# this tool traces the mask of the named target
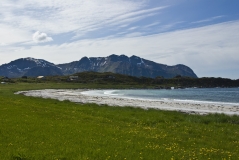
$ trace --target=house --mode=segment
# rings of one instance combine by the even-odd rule
[[[78,80],[80,78],[77,76],[70,76],[69,78],[71,81]]]
[[[37,79],[45,79],[45,77],[43,76],[38,76]]]

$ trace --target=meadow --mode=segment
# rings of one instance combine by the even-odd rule
[[[175,160],[186,159],[214,159],[218,160],[235,159],[239,159],[239,116],[228,116],[221,114],[215,114],[203,116],[197,115],[190,115],[171,111],[149,110],[144,110],[139,108],[123,107],[114,107],[105,105],[87,104],[78,104],[67,101],[60,102],[56,100],[28,97],[21,95],[14,95],[16,91],[51,88],[126,88],[129,86],[125,86],[73,83],[10,83],[6,84],[0,84],[0,160],[58,160],[117,159],[123,160],[144,159],[152,160],[165,159]]]

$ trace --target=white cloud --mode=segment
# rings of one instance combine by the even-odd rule
[[[0,43],[0,46],[6,46],[8,44],[4,43]]]
[[[177,25],[180,24],[184,23],[184,21],[178,21],[180,22],[169,23],[171,24],[162,25],[158,27],[157,32],[164,32],[169,30],[170,29],[171,29]]]
[[[159,24],[161,23],[159,22],[155,22],[145,26],[143,27],[146,28],[147,28],[158,25]]]
[[[78,60],[84,56],[94,57],[103,56],[107,56],[111,54],[125,54],[129,56],[133,55],[137,55],[156,62],[170,65],[181,64],[187,65],[193,69],[198,76],[211,76],[220,77],[239,78],[238,72],[239,68],[239,58],[238,54],[239,48],[239,41],[238,43],[239,35],[239,20],[230,22],[198,28],[184,30],[146,36],[128,37],[111,37],[99,39],[90,39],[56,45],[33,46],[24,50],[20,50],[16,53],[13,53],[10,49],[6,50],[0,48],[0,56],[4,58],[4,55],[11,55],[8,61],[0,59],[0,63],[5,63],[14,59],[22,57],[29,57],[42,58],[55,63],[66,63],[72,61]],[[12,48],[12,50],[16,50],[16,48]]]
[[[159,33],[173,28],[179,24],[184,22],[180,21],[175,23],[165,24],[162,20],[162,25],[158,25],[161,21],[160,16],[157,17],[157,21],[150,24],[139,25],[134,23],[158,14],[168,6],[161,6],[169,0],[160,1],[161,7],[152,8],[148,8],[149,0],[92,0],[88,1],[84,0],[26,0],[22,1],[4,0],[0,5],[0,57],[1,55],[0,64],[5,63],[14,59],[24,57],[29,57],[42,58],[57,63],[62,63],[77,60],[84,56],[107,56],[111,54],[125,54],[130,56],[134,54],[157,62],[172,65],[180,63],[186,64],[194,69],[199,76],[210,76],[209,73],[227,74],[233,70],[239,71],[239,58],[238,54],[239,46],[238,42],[239,36],[239,21],[218,24],[204,27],[147,36],[141,36],[145,33],[136,32],[140,29],[146,30],[153,26],[157,26],[154,31]],[[53,40],[50,36],[60,37],[58,34],[70,35],[69,39],[63,39],[66,41],[73,37],[77,38],[92,31],[101,30],[106,28],[111,28],[120,32],[113,35],[108,35],[101,39],[93,39],[77,41],[70,43],[66,43],[59,45],[52,45],[38,46],[33,43],[48,42]],[[218,16],[198,21],[192,23],[200,23],[212,21],[224,17]],[[170,0],[172,4],[176,3],[180,3],[179,0]],[[40,30],[33,35],[33,31]],[[61,41],[60,39],[56,39],[55,42]],[[117,28],[126,29],[123,31]],[[140,28],[134,28],[135,25]]]
[[[139,28],[139,26],[135,26],[128,29],[129,30],[134,30]]]
[[[128,34],[127,34],[123,37],[139,37],[143,35],[143,33],[139,32],[133,32]]]
[[[69,1],[61,0],[35,0],[13,1],[7,0],[2,2],[0,6],[0,16],[1,20],[0,24],[6,24],[20,29],[25,30],[32,32],[32,30],[41,30],[39,31],[50,33],[51,35],[56,34],[72,32],[76,31],[85,33],[89,30],[103,28],[107,25],[108,26],[116,25],[120,23],[120,22],[125,23],[124,21],[131,18],[133,20],[134,16],[135,17],[141,16],[142,19],[145,14],[145,18],[148,14],[157,13],[161,9],[165,8],[163,7],[153,8],[141,10],[145,7],[147,0],[136,1],[132,0],[92,0],[88,1],[82,0],[67,0]]]
[[[208,22],[218,19],[225,17],[226,16],[221,15],[223,16],[217,16],[209,18],[203,20],[192,22],[193,23],[201,23]]]
[[[31,34],[30,36],[30,32],[27,32],[27,31],[12,27],[8,25],[0,24],[0,44],[3,45],[8,45],[16,43],[24,42],[30,40]]]
[[[118,16],[106,22],[107,23],[112,24],[110,23],[115,24],[120,24],[122,22],[129,21],[127,20],[136,19],[134,18],[138,19],[138,18],[142,19],[156,14],[160,10],[167,8],[169,6],[165,6],[163,7],[159,7],[148,9],[132,12],[121,15]]]
[[[34,33],[32,37],[34,42],[39,43],[41,43],[53,41],[54,40],[45,33],[42,33],[38,31]]]

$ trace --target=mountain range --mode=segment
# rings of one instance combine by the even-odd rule
[[[114,54],[107,57],[83,57],[78,61],[74,61],[69,63],[61,64],[56,65],[45,60],[41,59],[27,58],[23,58],[12,61],[10,63],[1,65],[0,68],[0,76],[5,76],[11,78],[26,76],[34,77],[39,76],[62,75],[70,75],[75,73],[87,71],[104,72],[110,72],[123,74],[132,76],[141,77],[141,76],[154,78],[160,76],[166,78],[170,78],[174,77],[178,75],[190,77],[197,78],[197,76],[192,69],[187,66],[180,64],[174,66],[170,66],[163,64],[161,64],[148,60],[135,56],[130,57],[123,55],[114,55]]]

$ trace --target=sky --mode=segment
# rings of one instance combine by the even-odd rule
[[[39,59],[43,59],[56,64],[67,63],[79,60],[84,56],[91,57],[104,57],[113,54],[130,56],[135,55],[158,63],[170,65],[183,64],[188,66],[194,70],[198,77],[218,77],[235,79],[239,79],[239,0],[126,0],[23,0],[5,0],[0,3],[0,65],[21,58],[31,57]]]

